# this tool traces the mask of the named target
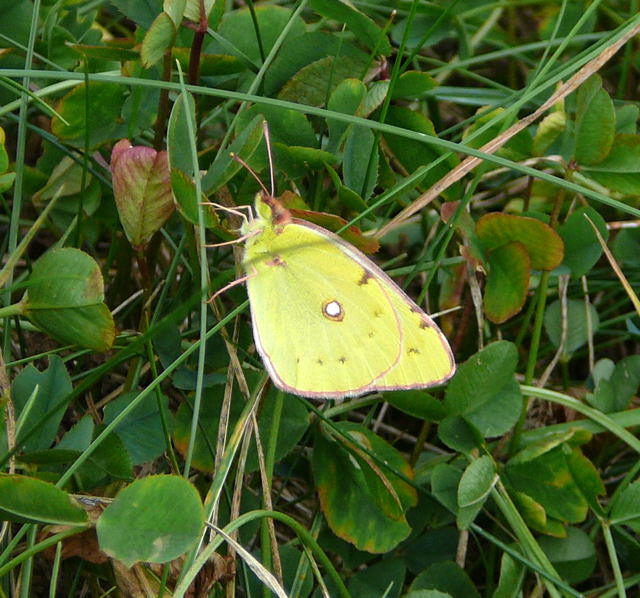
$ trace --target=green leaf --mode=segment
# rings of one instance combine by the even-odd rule
[[[530,257],[532,268],[540,270],[554,270],[563,260],[563,246],[562,239],[550,226],[535,218],[516,215],[493,212],[480,217],[476,225],[476,233],[484,250],[489,252],[509,242],[516,241],[524,245]]]
[[[447,415],[447,411],[441,401],[435,398],[423,390],[406,390],[402,391],[386,391],[383,398],[394,407],[412,416],[429,421],[437,422],[443,419]]]
[[[248,8],[243,8],[238,10],[226,12],[217,33],[226,40],[252,61],[254,65],[262,64],[262,59],[256,33],[251,14]],[[255,7],[256,18],[264,51],[266,56],[269,52],[287,24],[293,13],[291,9],[281,6],[260,4]],[[305,24],[298,15],[289,31],[287,41],[305,33]],[[207,48],[208,52],[216,52],[216,43]],[[224,47],[223,53],[228,53],[229,48]]]
[[[599,326],[599,316],[594,306],[590,303],[586,304],[583,300],[567,299],[567,337],[564,352],[567,356],[587,343],[590,329],[592,334],[596,332]],[[545,329],[550,339],[555,346],[559,348],[562,334],[562,313],[560,300],[556,300],[547,307],[544,320]]]
[[[75,479],[80,489],[88,492],[116,480],[131,480],[133,476],[133,469],[131,459],[123,443],[118,434],[111,432],[100,444],[80,467],[75,475]],[[104,429],[103,425],[93,428],[93,441]]]
[[[23,442],[18,434],[17,444],[21,451],[30,452],[49,448],[55,439],[61,422],[70,399],[72,388],[71,379],[61,358],[56,355],[49,355],[49,367],[41,372],[32,365],[26,366],[13,380],[11,391],[17,419],[20,423],[20,432],[29,432],[40,419],[46,418],[36,433],[27,440]],[[23,414],[24,408],[29,408],[25,418]],[[0,437],[4,437],[5,431],[3,426]],[[33,400],[29,402],[33,394]]]
[[[515,346],[508,341],[499,341],[490,344],[463,363],[447,386],[444,403],[450,414],[461,415],[476,427],[485,437],[498,436],[505,433],[517,421],[521,407],[521,393],[514,377],[518,356]]]
[[[347,78],[340,82],[333,91],[328,102],[327,109],[333,111],[353,115],[357,113],[366,93],[366,86],[358,79]],[[329,138],[326,149],[336,154],[339,150],[343,136],[350,124],[335,119],[327,118],[327,123],[329,130]]]
[[[612,100],[608,94],[602,87],[602,81],[598,75],[593,75],[578,89],[576,105],[575,159],[579,164],[592,165],[603,161],[608,155],[614,140],[616,116]]]
[[[266,96],[275,96],[285,83],[303,68],[323,58],[330,57],[338,58],[338,62],[343,58],[348,58],[359,65],[359,76],[364,71],[368,63],[368,56],[363,52],[343,37],[321,31],[308,31],[296,37],[291,37],[287,39],[265,75],[264,88]]]
[[[419,590],[437,590],[448,593],[453,598],[480,598],[480,594],[469,577],[466,572],[453,562],[444,562],[434,564],[416,578],[411,585],[410,590],[413,592]]]
[[[89,148],[94,148],[110,140],[125,137],[127,130],[127,125],[121,121],[120,111],[124,101],[124,87],[104,82],[91,81],[88,86],[83,83],[75,88],[61,99],[56,107],[56,111],[68,124],[55,115],[51,122],[51,128],[54,135],[64,142],[79,148],[84,148],[85,142],[85,134],[88,134],[88,142]]]
[[[592,540],[585,532],[578,528],[568,527],[566,538],[554,538],[543,536],[538,540],[541,547],[561,577],[570,584],[578,584],[588,579],[594,570],[596,563],[596,551]]]
[[[623,268],[636,269],[640,267],[640,263],[637,258],[640,253],[640,229],[636,228],[624,228],[617,233],[614,240],[612,249],[614,256]]]
[[[112,2],[119,10],[123,15],[142,27],[144,29],[149,29],[154,19],[162,9],[162,4],[161,0],[112,0]]]
[[[588,504],[581,491],[574,479],[568,464],[564,445],[560,445],[533,459],[523,462],[508,462],[504,471],[507,480],[518,491],[528,495],[541,504],[549,515],[557,519],[571,523],[579,523],[585,519],[588,509]],[[571,455],[571,449],[566,446],[567,454]]]
[[[543,156],[549,148],[566,129],[567,119],[564,108],[553,111],[541,120],[533,140],[532,149],[532,154],[536,156]]]
[[[343,174],[345,185],[354,191],[366,201],[373,191],[377,180],[378,166],[378,149],[374,147],[375,137],[369,128],[354,126],[349,130],[345,144],[343,162]],[[367,180],[367,174],[371,158],[371,166]]]
[[[274,143],[273,147],[276,160],[281,168],[288,170],[286,165],[293,164],[314,170],[322,170],[327,165],[335,165],[338,159],[331,153],[315,148],[290,145],[278,143]]]
[[[413,173],[418,167],[429,165],[438,159],[445,152],[423,142],[400,136],[385,134],[384,138],[394,156],[409,173]],[[399,106],[390,106],[387,116],[387,123],[401,128],[435,137],[436,133],[432,122],[420,112]],[[458,159],[455,155],[451,154],[445,161],[430,169],[424,178],[413,184],[431,185],[441,178],[458,163]],[[448,198],[450,194],[456,194],[457,185],[453,185],[445,194]]]
[[[348,450],[341,443],[330,439],[322,429],[316,437],[312,460],[312,467],[323,513],[333,533],[356,546],[360,550],[375,553],[383,553],[391,550],[407,537],[411,530],[402,512],[398,510],[398,506],[406,507],[415,503],[416,497],[414,489],[386,470],[378,468],[374,471],[362,457],[362,453],[354,453],[352,447]],[[345,423],[339,424],[342,430],[349,433],[358,447],[367,442],[370,451],[381,459],[393,469],[411,477],[411,468],[398,452],[362,425]]]
[[[157,397],[153,394],[149,394],[128,414],[124,421],[120,422],[114,430],[120,438],[130,456],[133,465],[139,465],[152,460],[161,455],[166,448]],[[104,407],[104,422],[107,426],[122,412],[137,395],[134,391],[120,396]],[[168,398],[162,394],[161,399],[168,414]]]
[[[172,171],[176,169],[181,171],[191,178],[195,177],[194,166],[190,149],[191,147],[191,135],[189,131],[197,131],[195,120],[195,102],[191,93],[186,93],[186,107],[185,105],[185,96],[181,93],[174,103],[169,120],[167,135],[167,147],[169,166]],[[189,128],[189,120],[192,124]]]
[[[489,252],[487,278],[484,293],[484,308],[488,319],[495,323],[503,323],[521,310],[525,302],[529,286],[530,270],[530,257],[525,246],[518,241],[511,241]]]
[[[100,548],[109,555],[121,561],[128,567],[139,561],[165,563],[183,554],[197,542],[203,525],[204,512],[201,500],[195,488],[182,477],[166,475],[154,475],[136,481],[118,493],[114,500],[99,518],[96,526]]]
[[[114,146],[111,155],[111,168],[115,200],[120,219],[128,239],[134,248],[143,248],[169,218],[175,209],[171,191],[167,152],[163,151],[158,152],[150,147],[142,146],[132,146],[128,140],[123,139]]]
[[[457,415],[449,415],[443,419],[438,427],[438,436],[446,446],[458,452],[466,454],[470,454],[472,450],[477,448],[482,445],[482,436],[476,428],[468,421],[464,417]]]
[[[625,525],[629,527],[637,533],[640,533],[640,479],[628,485],[617,497],[611,508],[610,517],[612,525]]]
[[[393,90],[392,99],[403,98],[409,98],[413,99],[422,97],[429,91],[438,85],[437,81],[427,73],[418,71],[406,70],[399,78]]]
[[[177,209],[181,216],[194,225],[199,226],[198,209],[195,182],[185,173],[178,169],[173,169],[170,174],[171,188]],[[217,212],[207,201],[207,197],[202,193],[200,198],[203,221],[205,228],[218,228],[220,225],[220,220]]]
[[[349,580],[348,589],[351,595],[360,598],[379,598],[384,595],[387,598],[398,598],[401,594],[406,572],[406,568],[401,559],[400,558],[384,558],[379,562],[359,571]]]
[[[391,46],[387,37],[374,21],[365,14],[357,9],[352,5],[340,0],[310,0],[309,7],[313,9],[319,14],[326,18],[334,20],[341,24],[345,24],[348,29],[352,31],[361,43],[371,50],[376,50],[376,53],[388,56],[391,52]]]
[[[617,134],[615,138],[611,151],[605,159],[597,164],[581,169],[584,173],[597,182],[613,191],[628,195],[640,195],[640,135]]]
[[[243,166],[237,161],[232,159],[232,153],[247,162],[255,152],[263,138],[263,129],[264,121],[261,115],[257,115],[250,123],[242,128],[240,132],[226,150],[220,150],[201,181],[203,191],[208,194],[212,194],[226,184]]]
[[[431,478],[431,486],[433,494],[438,501],[452,513],[456,514],[458,511],[458,504],[457,493],[462,475],[462,471],[451,465],[442,463],[435,466]]]
[[[99,352],[108,350],[113,344],[115,337],[115,325],[110,312],[103,302],[104,294],[104,286],[99,266],[88,254],[73,248],[52,249],[37,261],[27,282],[28,290],[22,301],[25,316],[45,332],[63,343],[76,345]]]
[[[356,78],[361,74],[362,66],[360,62],[348,57],[336,58],[332,56],[326,56],[300,69],[282,88],[278,94],[278,99],[320,107],[324,106],[329,96],[341,81],[351,78]]]
[[[145,68],[149,68],[159,62],[163,57],[168,48],[172,45],[176,34],[176,26],[171,18],[166,12],[162,12],[156,17],[148,31],[146,33],[142,42],[140,55],[142,63]]]
[[[573,277],[578,278],[588,273],[602,255],[602,248],[592,226],[587,219],[587,216],[596,226],[605,241],[609,239],[609,232],[602,216],[594,209],[588,206],[576,209],[567,219],[565,223],[558,228],[558,232],[562,238],[565,248],[563,264],[570,268]]]
[[[502,553],[501,558],[500,573],[498,585],[491,597],[492,598],[518,598],[522,589],[522,583],[524,576],[524,566],[519,562],[514,559],[507,553]]]
[[[217,433],[220,423],[221,393],[216,387],[205,389],[194,450],[192,466],[204,472],[214,472],[214,456],[212,452],[217,440]],[[288,454],[296,445],[308,427],[309,421],[307,410],[300,401],[291,400],[282,413],[275,454],[276,462]],[[182,402],[175,415],[175,423],[172,433],[176,447],[184,456],[188,445],[191,426],[192,412],[188,402]],[[275,393],[270,393],[266,398],[258,418],[258,424],[263,444],[269,436],[273,412],[272,406]],[[245,467],[245,472],[250,473],[258,469],[258,460],[254,442],[252,442]],[[228,426],[232,429],[240,415],[243,407],[242,401],[234,400],[231,405]]]
[[[86,513],[69,494],[49,483],[28,476],[0,474],[0,519],[5,520],[15,517],[39,523],[62,525],[83,525],[87,519]]]
[[[487,454],[470,462],[465,470],[460,481],[457,492],[457,498],[459,509],[457,516],[458,529],[468,529],[471,524],[483,506],[498,479],[494,462]]]
[[[637,122],[640,115],[640,108],[633,104],[627,104],[621,106],[616,109],[616,133],[631,134],[637,134]]]

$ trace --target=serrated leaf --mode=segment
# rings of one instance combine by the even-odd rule
[[[176,27],[170,15],[162,11],[154,20],[150,28],[146,33],[142,42],[140,55],[142,63],[145,68],[149,68],[154,65],[162,59],[167,49],[171,46],[176,35]]]
[[[135,248],[140,248],[147,244],[151,238],[164,224],[175,210],[171,190],[167,154],[166,150],[158,152],[152,148],[144,146],[132,146],[128,140],[123,139],[114,146],[111,156],[111,168],[115,200],[122,225],[129,241]]]

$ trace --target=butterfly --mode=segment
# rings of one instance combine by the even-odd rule
[[[246,220],[241,231],[245,244],[243,260],[248,291],[255,344],[270,376],[277,387],[287,392],[307,397],[328,399],[357,396],[374,391],[426,388],[444,383],[455,373],[455,364],[449,344],[438,326],[376,265],[356,248],[332,232],[306,221],[297,219],[274,197],[265,190],[256,196],[254,217]]]

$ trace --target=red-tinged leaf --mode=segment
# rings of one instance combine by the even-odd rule
[[[314,223],[333,232],[337,232],[347,225],[347,221],[343,218],[334,214],[298,209],[291,209],[292,216]],[[360,229],[356,225],[351,225],[339,234],[340,236],[359,249],[364,253],[369,254],[375,253],[379,248],[379,243],[377,239],[370,237],[365,237]]]
[[[173,212],[174,206],[169,178],[169,170],[166,150],[159,152],[147,146],[132,146],[128,140],[123,139],[114,146],[111,156],[111,167],[115,200],[120,218],[127,237],[134,247],[140,247],[146,244],[155,232],[160,229]]]
[[[530,272],[530,261],[528,252],[523,244],[515,240],[499,247],[489,254],[488,271],[484,297],[485,312],[489,320],[495,323],[502,323],[520,311],[525,302],[529,284]]]
[[[485,251],[489,252],[505,244],[516,241],[524,246],[529,255],[531,268],[542,270],[553,270],[561,263],[564,255],[564,246],[561,238],[550,226],[535,218],[499,213],[489,213],[481,217],[476,225],[476,232]]]

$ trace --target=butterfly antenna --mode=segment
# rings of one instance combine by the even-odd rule
[[[268,156],[269,167],[270,173],[270,177],[271,197],[275,197],[275,181],[273,161],[272,150],[270,135],[269,131],[268,122],[264,120],[263,125],[263,130]]]
[[[265,194],[268,195],[270,194],[258,176],[252,168],[241,158],[233,152],[231,152],[230,155],[232,159],[240,164],[248,170],[248,171],[258,183]]]

